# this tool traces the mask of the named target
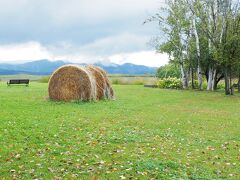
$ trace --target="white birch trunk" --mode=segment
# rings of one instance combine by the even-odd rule
[[[196,40],[197,57],[197,63],[198,83],[199,90],[200,90],[204,89],[202,87],[202,73],[200,61],[200,45],[199,38],[196,26],[196,23],[195,16],[194,16],[192,21],[193,25],[193,30]]]
[[[207,91],[214,91],[214,87],[216,78],[216,69],[212,68],[209,68],[209,75],[208,80]]]
[[[183,88],[183,89],[187,89],[188,87],[188,78],[184,70],[183,64],[180,64],[181,73],[181,77]]]
[[[212,91],[212,87],[214,86],[213,81],[213,69],[210,65],[209,67],[208,74],[208,78],[207,91]],[[211,21],[212,23],[211,16],[211,8],[212,7],[208,6],[208,29],[209,33],[212,33],[211,26]],[[208,45],[209,51],[209,55],[211,54],[211,50],[212,46],[211,45],[211,41],[209,37],[208,39]]]
[[[212,68],[209,68],[208,76],[208,80],[207,91],[211,91],[212,89],[212,84],[213,76],[213,72]]]

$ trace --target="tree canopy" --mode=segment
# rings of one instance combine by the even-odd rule
[[[166,53],[170,56],[170,62],[179,68],[179,72],[181,72],[181,77],[183,88],[187,88],[190,80],[194,81],[196,77],[198,83],[198,89],[202,91],[202,83],[204,76],[207,81],[207,90],[211,91],[215,90],[219,81],[224,78],[225,82],[225,92],[227,95],[232,93],[232,78],[239,78],[239,86],[240,84],[240,10],[239,1],[233,0],[166,0],[165,5],[156,14],[149,18],[146,22],[157,22],[160,30],[163,35],[156,45],[156,51]]]

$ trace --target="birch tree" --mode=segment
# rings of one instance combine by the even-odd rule
[[[194,1],[186,0],[187,4],[189,7],[191,11],[192,19],[192,25],[193,31],[195,38],[196,47],[197,57],[197,70],[198,82],[198,86],[199,90],[200,90],[204,89],[202,87],[202,75],[201,60],[200,43],[199,39],[199,35],[196,24],[196,17],[195,4],[199,2],[198,1]]]
[[[165,7],[161,9],[163,14],[158,13],[150,18],[145,22],[157,21],[164,38],[160,39],[163,41],[161,44],[157,44],[156,48],[160,52],[164,52],[168,54],[172,62],[178,64],[181,74],[181,78],[183,86],[183,90],[188,88],[189,73],[188,62],[188,54],[187,50],[189,37],[189,27],[190,25],[189,20],[186,15],[187,9],[185,5],[183,0],[168,0]]]

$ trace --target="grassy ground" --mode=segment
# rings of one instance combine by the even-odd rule
[[[117,101],[104,101],[96,103],[62,103],[52,102],[47,99],[47,83],[32,83],[29,88],[16,86],[8,87],[0,82],[0,178],[9,178],[13,176],[26,179],[41,178],[48,179],[54,177],[89,179],[93,177],[105,179],[123,179],[132,177],[137,179],[148,179],[153,178],[160,179],[175,178],[194,179],[231,178],[240,179],[240,122],[240,96],[227,97],[220,93],[214,93],[152,89],[139,86],[113,86],[117,97]]]
[[[0,81],[8,81],[10,79],[30,79],[32,81],[36,81],[42,78],[44,76],[34,75],[19,74],[17,75],[0,75]]]

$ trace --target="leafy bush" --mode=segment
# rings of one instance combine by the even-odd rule
[[[163,88],[174,89],[180,89],[182,88],[182,84],[181,80],[177,78],[173,78],[169,77],[170,78],[164,78],[160,80],[159,80],[157,84],[159,88]]]
[[[198,88],[198,81],[196,80],[194,80],[194,88]],[[192,88],[192,81],[189,81],[189,88]]]
[[[112,82],[112,84],[117,85],[119,85],[123,83],[118,79],[113,79]]]
[[[207,81],[205,80],[203,80],[202,86],[205,91],[207,88]],[[194,80],[194,85],[195,89],[198,89],[198,80]],[[192,86],[192,82],[190,80],[189,84],[189,88],[193,87]]]
[[[223,81],[220,81],[217,86],[217,89],[225,89],[225,85]]]
[[[204,90],[206,90],[208,85],[207,82],[208,81],[203,81],[202,85]]]
[[[44,83],[48,83],[48,82],[50,78],[50,76],[44,76],[40,78],[39,81],[39,82]]]
[[[179,68],[175,65],[170,63],[171,64],[168,64],[159,68],[157,71],[156,75],[157,77],[163,79],[161,78],[173,77],[180,78],[181,76]]]

